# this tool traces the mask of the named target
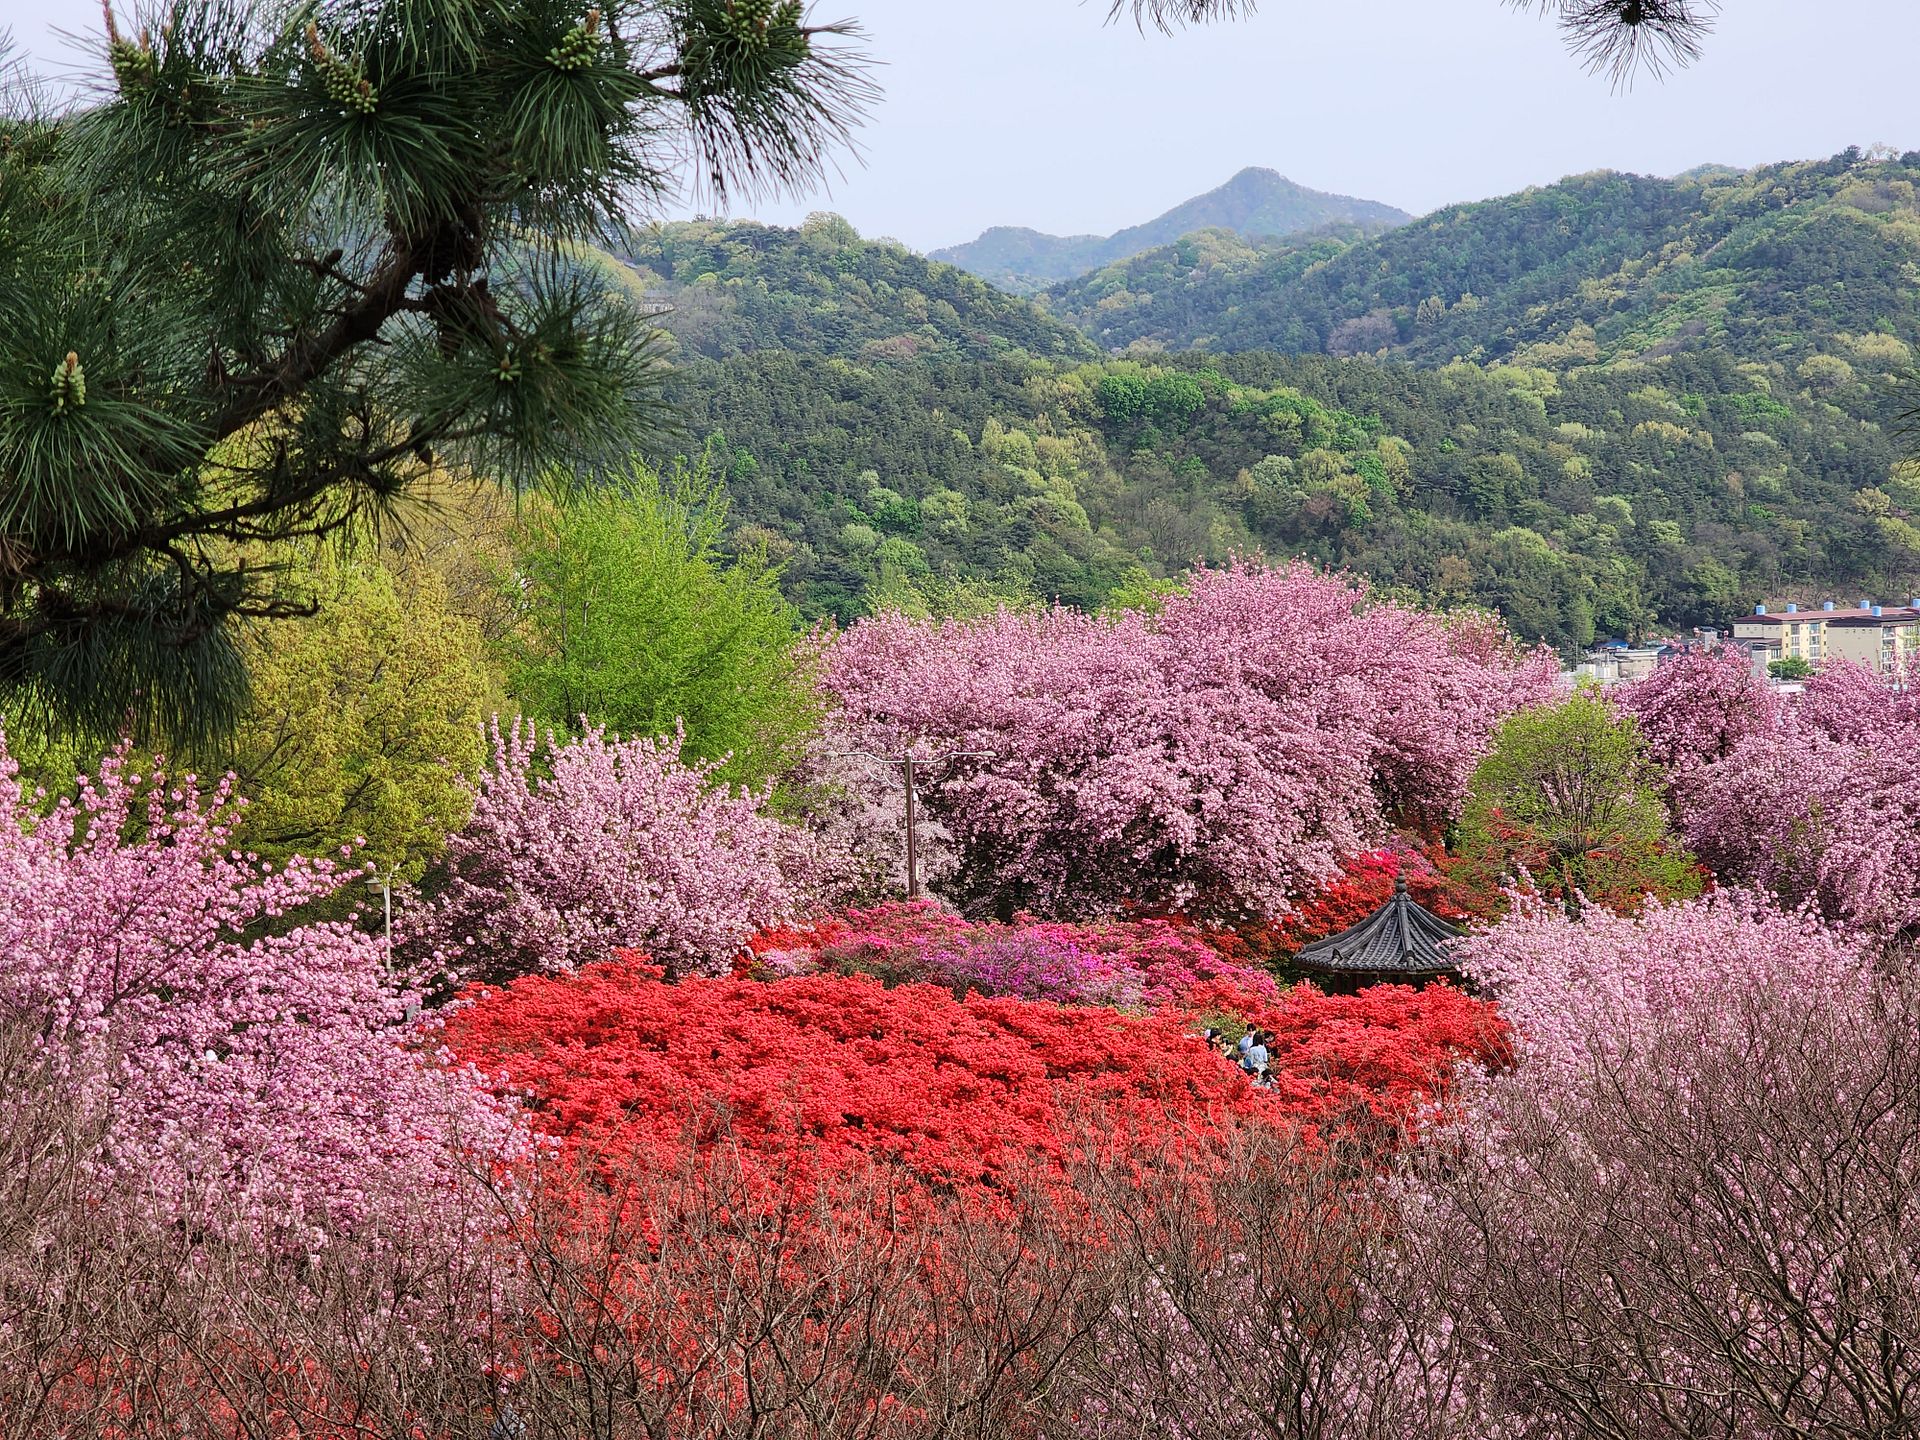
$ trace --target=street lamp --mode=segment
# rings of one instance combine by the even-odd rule
[[[384,875],[376,872],[368,876],[367,883],[370,888],[378,888],[382,893],[386,955],[387,965],[391,970],[393,955],[393,933],[391,896],[392,882],[397,868],[390,865]]]
[[[905,804],[907,897],[912,900],[919,897],[916,804],[916,770],[944,764],[959,758],[995,758],[998,752],[958,750],[945,752],[919,760],[909,748],[898,755],[883,755],[866,751],[833,752],[837,758],[862,758],[884,765],[901,767],[903,772]]]

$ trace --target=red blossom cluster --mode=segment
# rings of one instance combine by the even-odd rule
[[[663,981],[659,970],[630,952],[569,977],[525,977],[502,989],[480,990],[448,1019],[445,1039],[455,1052],[527,1097],[536,1121],[553,1135],[598,1150],[672,1156],[689,1140],[732,1142],[772,1156],[794,1178],[862,1156],[896,1159],[925,1178],[959,1186],[991,1185],[1016,1157],[1062,1157],[1067,1135],[1091,1113],[1115,1140],[1150,1149],[1238,1114],[1312,1126],[1366,1115],[1403,1120],[1444,1090],[1457,1061],[1499,1062],[1505,1033],[1492,1007],[1449,987],[1375,987],[1357,996],[1329,997],[1305,986],[1282,994],[1220,980],[1197,986],[1189,998],[1196,1010],[1127,1015],[1108,1009],[969,995],[922,983],[887,988],[869,977],[816,975],[769,982],[740,978]],[[1235,1017],[1273,1031],[1274,1089],[1259,1090],[1194,1035],[1207,1016]]]

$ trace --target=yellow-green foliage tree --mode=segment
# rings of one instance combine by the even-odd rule
[[[231,734],[194,757],[202,769],[232,769],[248,802],[235,843],[271,859],[330,852],[365,837],[355,856],[407,880],[416,879],[449,833],[464,823],[471,803],[468,782],[483,760],[483,724],[495,686],[483,637],[474,621],[449,610],[445,584],[435,569],[400,558],[390,565],[325,556],[313,560],[309,579],[320,610],[310,618],[256,626],[242,638],[251,681],[251,699]]]
[[[1535,707],[1513,714],[1496,729],[1492,748],[1476,768],[1458,830],[1457,847],[1485,884],[1529,881],[1537,891],[1577,912],[1583,900],[1617,910],[1635,911],[1646,898],[1675,899],[1700,893],[1701,871],[1671,829],[1660,793],[1663,772],[1648,756],[1636,721],[1596,694],[1581,691],[1559,705]]]
[[[725,781],[759,786],[793,766],[823,712],[814,681],[813,650],[797,611],[780,592],[778,574],[762,553],[725,554],[726,495],[723,483],[702,468],[660,477],[637,463],[612,484],[585,490],[565,505],[530,500],[524,513],[511,587],[521,619],[507,643],[509,689],[527,716],[558,731],[576,728],[581,717],[625,735],[668,735],[683,726],[685,755],[718,763]]]

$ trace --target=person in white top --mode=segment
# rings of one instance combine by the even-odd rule
[[[1267,1069],[1269,1061],[1269,1052],[1266,1044],[1267,1034],[1262,1031],[1250,1031],[1251,1043],[1243,1050],[1241,1060],[1242,1068],[1252,1075],[1258,1075]]]

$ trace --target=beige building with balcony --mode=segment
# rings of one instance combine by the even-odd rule
[[[1920,616],[1910,610],[1897,609],[1889,612],[1830,621],[1825,632],[1825,651],[1827,659],[1852,661],[1880,674],[1893,674],[1905,669],[1908,661],[1920,651]]]
[[[1830,601],[1807,609],[1792,603],[1777,611],[1761,605],[1732,625],[1735,640],[1762,641],[1777,649],[1778,659],[1798,658],[1816,666],[1830,659],[1853,661],[1883,674],[1900,667],[1911,654],[1920,653],[1920,597],[1907,606],[1866,603],[1843,608]]]

